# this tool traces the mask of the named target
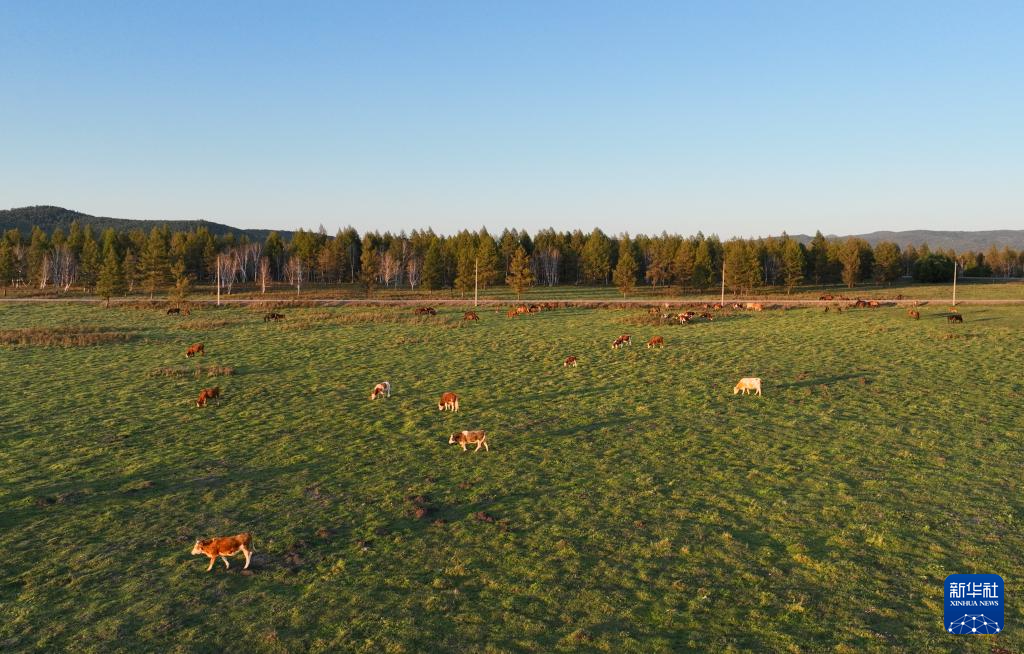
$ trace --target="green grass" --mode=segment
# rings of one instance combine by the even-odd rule
[[[509,320],[489,309],[465,326],[453,307],[432,318],[413,318],[408,309],[285,309],[285,322],[264,324],[259,310],[204,308],[185,320],[156,311],[76,305],[0,306],[0,330],[90,326],[133,335],[125,342],[65,347],[0,347],[0,651],[331,652],[335,651],[880,652],[989,651],[991,645],[1024,649],[1022,500],[1024,307],[965,308],[965,325],[948,326],[938,307],[924,307],[918,322],[897,308],[826,313],[811,309],[749,313],[687,326],[647,326],[641,310],[559,310]],[[997,637],[954,637],[942,630],[942,580],[953,572],[999,572],[1007,584],[1006,631]],[[194,538],[253,531],[257,553],[251,575],[242,575],[240,557],[205,574],[206,559],[188,555]],[[488,429],[491,453],[464,453],[446,442],[451,430]],[[230,376],[155,375],[152,371],[185,365],[231,366]],[[732,396],[732,384],[747,374],[765,378],[764,397]],[[193,406],[200,387],[217,384],[225,396],[204,410]],[[447,389],[461,394],[461,413],[438,413],[436,399]],[[432,513],[425,521],[413,518],[409,495],[425,495]],[[367,401],[372,385],[386,379],[395,387],[391,400]],[[196,340],[206,343],[207,357],[187,362],[182,352]],[[609,341],[623,331],[634,334],[634,346],[613,352]],[[664,351],[646,350],[640,341],[660,332],[667,342]],[[579,356],[579,369],[561,368],[568,354]]]

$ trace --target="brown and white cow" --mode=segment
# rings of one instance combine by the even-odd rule
[[[382,397],[390,398],[391,394],[391,382],[385,381],[375,385],[375,386],[371,393],[370,398],[371,401]]]
[[[438,409],[441,411],[450,410],[456,413],[459,409],[459,398],[454,392],[444,392],[438,404]]]
[[[578,360],[576,356],[569,355],[563,362],[563,367],[577,367]]]
[[[468,311],[464,313],[463,321],[478,321],[480,320],[479,316],[476,312],[472,311]]]
[[[963,316],[959,314],[948,315],[947,318],[948,323],[964,323]]]
[[[486,432],[481,430],[471,431],[464,430],[464,431],[452,433],[449,440],[449,444],[459,444],[464,452],[467,448],[467,444],[476,444],[476,448],[474,452],[483,447],[489,452],[489,448],[486,438]]]
[[[195,343],[190,346],[186,351],[185,355],[187,358],[191,358],[197,354],[201,354],[205,356],[204,343]]]
[[[220,391],[219,387],[213,387],[211,388],[205,388],[201,390],[196,403],[196,407],[206,407],[209,400],[220,398]]]
[[[217,558],[221,558],[225,565],[226,569],[230,568],[229,563],[226,557],[242,552],[245,558],[245,564],[243,569],[248,569],[253,551],[252,538],[250,533],[243,533],[235,536],[206,539],[200,539],[196,541],[191,552],[192,555],[205,555],[209,557],[210,563],[206,571],[211,571]]]
[[[655,347],[664,347],[664,341],[663,336],[657,335],[650,338],[646,345],[648,349]]]

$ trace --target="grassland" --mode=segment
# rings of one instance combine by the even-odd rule
[[[920,322],[896,308],[825,313],[809,309],[736,314],[708,324],[657,326],[640,310],[558,310],[511,320],[488,309],[479,323],[462,323],[455,308],[421,319],[402,309],[286,309],[286,321],[266,324],[256,310],[202,308],[183,319],[152,310],[61,305],[0,305],[0,330],[38,335],[0,347],[0,651],[159,652],[423,652],[603,651],[608,652],[987,652],[994,646],[1024,650],[1022,467],[1024,463],[1024,307],[970,307],[964,326],[947,325],[938,307],[925,307]],[[942,630],[942,580],[953,572],[999,572],[1007,584],[1006,631],[996,637],[949,636]],[[188,556],[194,538],[252,530],[257,551],[251,574],[242,574],[240,558],[207,574],[205,558]],[[449,431],[474,428],[490,431],[491,453],[464,453],[446,443]],[[609,349],[611,337],[665,335],[665,350]],[[746,374],[765,378],[764,397],[734,397],[731,384]],[[225,397],[204,410],[193,406],[199,387],[220,384]],[[461,413],[438,413],[436,399],[446,389],[461,394]],[[46,331],[124,335],[85,341],[45,338]],[[372,384],[385,379],[395,386],[391,400],[367,402]],[[186,362],[182,352],[195,340],[206,343],[206,359]],[[211,378],[178,370],[195,365],[233,372]],[[580,368],[561,368],[567,354],[579,356]],[[413,514],[418,502],[431,510],[423,520]]]

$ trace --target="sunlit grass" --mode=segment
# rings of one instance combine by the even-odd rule
[[[480,310],[480,323],[463,323],[456,307],[419,319],[406,310],[289,308],[282,323],[264,323],[259,310],[198,308],[187,321],[155,310],[0,305],[0,331],[84,325],[137,336],[127,343],[63,347],[0,347],[0,547],[0,649],[7,651],[426,651],[847,651],[987,651],[993,642],[1015,651],[1023,645],[1020,602],[1007,604],[1007,630],[995,640],[947,636],[942,630],[942,580],[952,572],[999,572],[1015,598],[1024,557],[1021,502],[1024,308],[964,308],[965,325],[946,325],[942,306],[924,307],[918,322],[900,310],[740,312],[710,323],[656,327],[638,324],[641,310],[561,310],[507,319],[502,311]],[[194,538],[247,531],[255,535],[253,575],[241,575],[239,558],[206,574],[206,558],[188,556]],[[197,340],[207,345],[203,366],[232,368],[235,374],[216,378],[224,397],[203,410],[193,405],[206,376],[152,373],[184,366],[183,350]],[[492,452],[463,452],[446,440],[457,429],[487,429]],[[732,385],[740,376],[764,377],[764,397],[732,396]],[[460,394],[460,413],[438,412],[437,398],[448,389]],[[388,379],[395,387],[391,400],[367,401],[372,384]],[[642,342],[657,332],[667,340],[665,350],[646,350]],[[612,351],[611,338],[632,332],[635,345]],[[561,367],[568,354],[579,357],[579,368]]]

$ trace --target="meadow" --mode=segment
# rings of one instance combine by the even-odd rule
[[[0,651],[158,652],[520,652],[916,652],[1024,650],[1022,470],[1024,466],[1024,306],[967,306],[964,325],[947,325],[943,305],[925,305],[919,322],[897,308],[822,313],[819,309],[742,312],[691,325],[660,325],[642,309],[563,309],[509,319],[489,307],[474,324],[448,306],[432,317],[414,317],[408,308],[284,308],[280,323],[264,323],[259,309],[198,307],[186,318],[148,309],[82,304],[0,305]],[[953,636],[943,631],[943,580],[949,573],[1001,573],[1007,588],[1006,630],[996,637]],[[252,531],[257,554],[245,574],[240,556],[206,574],[207,558],[188,555],[195,538]],[[491,452],[463,452],[447,442],[449,432],[487,429]],[[732,385],[743,375],[764,378],[764,397],[732,395]],[[437,397],[450,389],[462,398],[458,414],[438,412]],[[199,388],[219,384],[224,398],[196,409]],[[368,402],[373,383],[390,380],[394,397]],[[620,333],[632,333],[634,345],[613,351],[609,342]],[[647,350],[642,342],[656,333],[666,337],[664,350]],[[186,361],[184,349],[199,340],[208,355]],[[578,369],[560,365],[570,353],[580,358]]]

